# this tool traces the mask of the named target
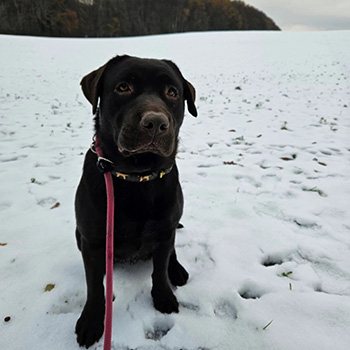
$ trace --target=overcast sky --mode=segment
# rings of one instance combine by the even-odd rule
[[[314,30],[339,30],[350,29],[350,0],[245,0],[246,3],[253,6],[262,11],[269,17],[273,19],[278,26],[283,30],[287,31]]]

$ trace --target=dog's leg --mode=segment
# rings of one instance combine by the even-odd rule
[[[152,294],[154,305],[157,310],[163,313],[167,313],[178,312],[179,305],[177,300],[170,287],[168,280],[168,270],[170,258],[172,252],[174,248],[174,240],[175,232],[173,232],[170,239],[166,241],[161,242],[153,254],[153,272],[152,277],[153,285],[151,294]]]
[[[77,340],[80,346],[86,346],[86,349],[100,339],[104,330],[104,324],[105,302],[103,280],[105,272],[105,247],[94,248],[90,247],[85,241],[82,241],[82,252],[86,276],[87,286],[87,300],[83,311],[76,325]]]
[[[176,254],[175,247],[170,257],[168,271],[168,275],[171,283],[175,286],[181,286],[185,285],[189,277],[188,273],[182,265],[178,262]]]
[[[76,229],[76,239],[77,245],[79,250],[81,251],[81,235],[77,227]]]

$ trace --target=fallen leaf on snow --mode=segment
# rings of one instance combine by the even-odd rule
[[[54,209],[59,207],[60,205],[60,203],[58,202],[54,204],[50,209]]]
[[[47,286],[45,288],[45,292],[49,292],[53,290],[55,288],[55,284],[47,284]]]

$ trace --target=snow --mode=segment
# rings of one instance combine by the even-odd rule
[[[180,314],[164,315],[154,309],[150,295],[152,264],[148,262],[130,266],[116,266],[114,274],[113,350],[147,349],[188,350],[212,349],[303,350],[347,350],[350,343],[350,141],[350,31],[308,33],[248,32],[195,33],[120,39],[59,39],[1,36],[0,83],[0,217],[2,225],[0,235],[0,348],[13,350],[34,349],[78,349],[73,328],[85,302],[86,290],[82,259],[75,243],[74,194],[80,177],[84,154],[88,148],[93,134],[91,107],[82,95],[79,84],[81,77],[100,66],[117,54],[170,59],[177,63],[186,78],[196,87],[199,116],[195,120],[187,112],[181,132],[178,162],[186,204],[182,222],[185,228],[178,231],[176,244],[179,259],[190,273],[189,284],[174,291],[180,303]],[[103,349],[103,339],[90,349]],[[44,291],[48,284],[54,284],[52,291]]]

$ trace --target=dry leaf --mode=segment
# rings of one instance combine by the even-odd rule
[[[49,292],[53,290],[55,286],[55,284],[47,284],[47,286],[45,288],[45,292]]]
[[[60,205],[60,203],[58,202],[54,204],[50,209],[54,209],[59,207]]]

